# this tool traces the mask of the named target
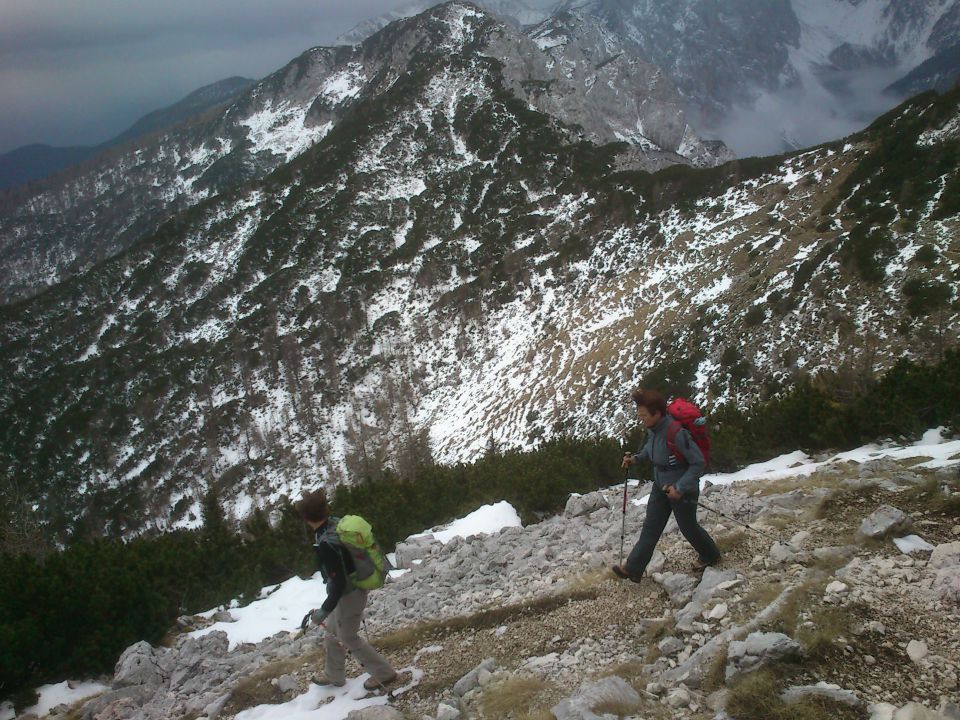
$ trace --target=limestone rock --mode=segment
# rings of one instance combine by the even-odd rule
[[[753,632],[743,641],[734,641],[729,644],[728,651],[728,664],[726,670],[726,680],[728,684],[735,679],[743,675],[756,670],[763,666],[786,657],[799,655],[802,647],[794,640],[788,636],[781,633]]]
[[[445,702],[438,703],[438,706],[436,716],[436,720],[459,720],[461,713],[459,709]]]
[[[898,548],[905,555],[922,557],[931,553],[936,548],[919,536],[911,534],[903,537],[894,538],[893,542]]]
[[[163,666],[160,659],[160,653],[144,640],[127,648],[119,659],[115,667],[114,676],[112,684],[116,689],[131,686],[144,686],[155,689],[166,683],[169,678],[169,673]]]
[[[728,605],[724,603],[720,603],[715,606],[706,614],[706,618],[712,620],[720,620],[727,616],[728,610]]]
[[[596,706],[607,703],[621,707],[640,706],[640,697],[636,690],[620,677],[612,676],[593,682],[584,682],[573,696],[562,701],[551,710],[556,720],[595,720],[596,716],[592,710]]]
[[[915,640],[911,640],[908,644],[906,650],[908,656],[912,662],[917,663],[929,654],[927,643],[923,641]]]
[[[667,572],[666,573],[654,575],[654,580],[661,584],[670,597],[672,602],[675,606],[680,606],[684,605],[692,598],[694,589],[698,584],[696,578],[687,574]]]
[[[564,517],[571,518],[589,514],[599,509],[609,509],[610,506],[607,498],[602,492],[598,491],[584,495],[571,494],[566,504],[564,512]]]
[[[918,703],[912,702],[897,710],[894,714],[892,720],[947,720],[944,716]]]
[[[346,720],[404,720],[404,715],[394,707],[387,705],[375,706],[352,711],[346,716]]]
[[[862,521],[859,532],[862,536],[873,539],[881,539],[893,535],[901,535],[909,531],[912,526],[912,519],[901,510],[889,505],[883,505]]]
[[[495,659],[488,658],[481,662],[478,666],[462,677],[454,684],[453,690],[456,695],[461,697],[471,690],[479,686],[479,676],[481,671],[485,670],[491,673],[497,666]]]
[[[681,686],[671,690],[667,695],[666,699],[667,705],[674,709],[679,708],[688,707],[690,704],[692,699],[689,691],[685,687]]]
[[[960,605],[960,567],[954,566],[938,570],[932,583],[932,588],[935,594],[945,603],[956,605]]]
[[[860,707],[863,703],[854,691],[843,689],[838,685],[820,682],[815,685],[797,686],[788,687],[781,695],[784,702],[791,704],[798,702],[806,698],[813,697],[824,698],[853,707]]]
[[[299,688],[296,678],[289,674],[285,674],[275,679],[275,685],[282,693],[291,693],[296,692]]]
[[[415,566],[414,560],[422,560],[428,557],[435,546],[440,544],[431,536],[425,536],[417,538],[412,538],[397,544],[395,549],[396,567],[400,569],[410,569]]]
[[[685,648],[685,643],[677,637],[670,636],[670,637],[665,638],[658,643],[658,648],[663,656],[671,656],[675,655]]]
[[[951,567],[956,568],[960,565],[960,540],[954,542],[941,544],[935,547],[931,555],[928,563],[928,567],[934,570],[938,570]]]

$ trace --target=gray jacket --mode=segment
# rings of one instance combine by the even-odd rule
[[[652,463],[655,469],[655,483],[662,489],[666,486],[673,486],[682,494],[699,494],[699,480],[705,471],[705,458],[687,430],[681,427],[675,436],[675,446],[682,457],[672,458],[667,445],[667,429],[674,419],[667,414],[652,428],[648,429],[644,447],[632,457],[636,463],[646,460]]]

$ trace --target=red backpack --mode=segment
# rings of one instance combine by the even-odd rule
[[[669,452],[676,457],[685,459],[682,452],[676,447],[675,438],[681,427],[687,430],[703,455],[707,467],[709,467],[710,457],[710,439],[706,424],[706,420],[698,407],[688,400],[681,398],[676,398],[668,404],[667,411],[674,421],[668,426],[666,439]]]

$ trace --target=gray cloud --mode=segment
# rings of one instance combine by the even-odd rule
[[[905,72],[901,67],[845,73],[835,72],[831,78],[835,91],[830,91],[809,76],[801,87],[784,89],[777,93],[764,95],[753,107],[734,107],[722,125],[707,131],[712,136],[719,137],[740,157],[778,154],[793,148],[807,147],[846,136],[863,129],[877,117],[904,100],[885,93],[884,88]]]
[[[140,0],[0,0],[0,94],[5,109],[0,115],[0,153],[34,141],[55,145],[96,144],[116,135],[146,113],[172,103],[201,86],[236,74],[258,79],[279,68],[309,47],[327,44],[359,22],[402,4],[402,0],[234,0],[167,0],[157,3]]]

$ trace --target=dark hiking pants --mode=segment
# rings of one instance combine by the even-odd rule
[[[664,530],[672,512],[677,521],[679,530],[696,551],[701,561],[707,563],[716,562],[720,557],[720,552],[712,538],[697,522],[697,501],[700,494],[692,495],[686,494],[678,501],[672,501],[655,483],[648,502],[646,515],[639,539],[631,551],[624,566],[627,573],[639,577],[645,570],[653,554],[656,545]]]

